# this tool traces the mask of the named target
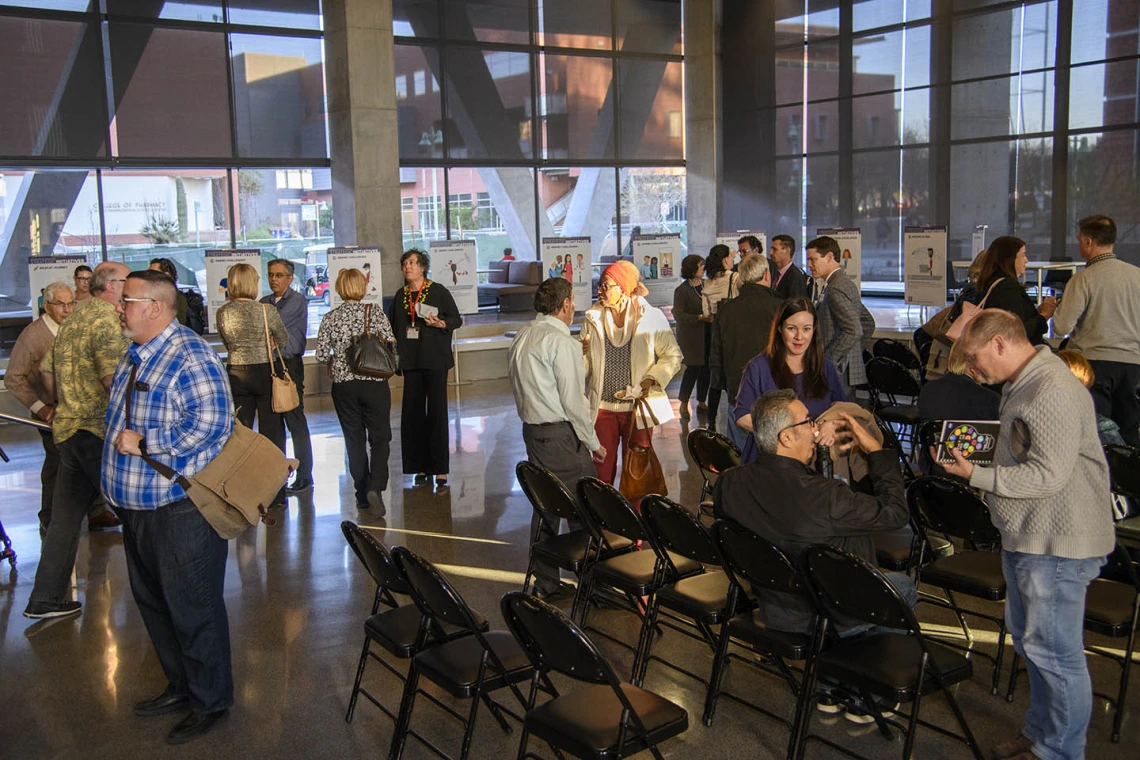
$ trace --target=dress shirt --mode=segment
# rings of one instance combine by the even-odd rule
[[[59,326],[51,317],[45,314],[22,331],[11,351],[7,368],[4,377],[4,387],[34,414],[52,401],[45,388],[40,369],[41,361],[51,351]]]
[[[226,371],[215,351],[199,336],[174,320],[157,336],[143,345],[132,344],[114,376],[106,419],[107,434],[103,448],[101,482],[102,490],[108,502],[123,509],[151,510],[186,498],[185,491],[175,482],[166,479],[138,456],[120,454],[114,444],[118,434],[127,427],[126,412],[127,385],[131,367],[137,365],[136,386],[143,383],[147,389],[134,390],[130,428],[144,436],[146,453],[187,478],[195,475],[217,456],[232,433],[233,401]]]
[[[275,305],[285,326],[288,336],[287,346],[282,346],[282,353],[286,355],[303,355],[306,347],[308,322],[308,303],[304,296],[290,287],[280,298],[272,295],[261,298],[259,303]]]
[[[581,344],[572,337],[568,326],[556,317],[539,314],[532,323],[523,327],[513,340],[508,357],[509,378],[520,418],[527,424],[541,424],[569,421],[578,439],[592,452],[600,447],[584,392],[585,383]]]

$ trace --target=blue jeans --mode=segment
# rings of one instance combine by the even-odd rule
[[[1092,710],[1092,691],[1083,642],[1083,622],[1087,587],[1096,577],[1105,561],[1103,557],[1076,559],[1002,551],[1003,573],[1007,583],[1006,624],[1016,651],[1026,662],[1030,692],[1030,706],[1022,733],[1033,742],[1032,751],[1043,760],[1077,760],[1084,757],[1086,733]]]
[[[172,693],[188,695],[191,710],[199,714],[217,712],[233,705],[233,687],[228,619],[223,596],[228,543],[217,534],[188,498],[153,510],[115,509],[123,524],[123,540],[131,589]]]

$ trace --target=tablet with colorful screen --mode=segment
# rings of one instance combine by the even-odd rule
[[[975,464],[986,465],[992,464],[996,448],[997,437],[1000,430],[1000,423],[996,421],[969,421],[947,420],[942,422],[937,461],[941,464],[954,462],[950,449],[956,449],[969,461]]]

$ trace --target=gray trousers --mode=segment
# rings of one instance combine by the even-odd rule
[[[523,424],[523,439],[529,461],[550,471],[562,481],[576,498],[576,485],[582,477],[596,477],[596,471],[589,450],[577,437],[570,422],[560,422],[539,425]],[[545,590],[553,588],[559,581],[559,570],[544,563],[536,562],[533,568],[536,576],[535,587]],[[532,536],[550,533],[536,513],[532,517]],[[569,530],[576,530],[582,527],[578,520],[569,520]]]

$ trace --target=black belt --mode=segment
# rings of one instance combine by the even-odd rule
[[[549,427],[561,425],[571,425],[570,421],[562,420],[561,421],[542,423],[525,423],[524,421],[524,426],[535,427]]]

